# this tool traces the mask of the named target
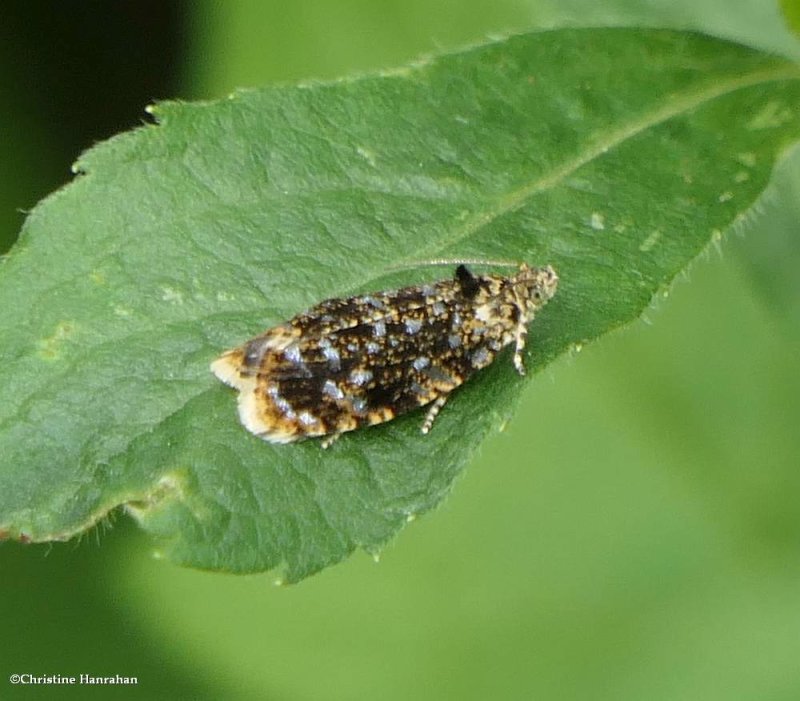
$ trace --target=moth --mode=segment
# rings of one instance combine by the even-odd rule
[[[491,364],[500,351],[513,343],[513,364],[520,375],[525,373],[522,354],[526,341],[528,326],[538,311],[555,295],[559,279],[553,267],[531,267],[523,262],[513,275],[476,275],[460,262],[453,277],[430,284],[326,300],[218,357],[210,368],[221,381],[238,390],[238,410],[241,423],[254,434],[273,443],[288,443],[311,437],[321,437],[326,448],[343,433],[390,420],[419,407],[429,407],[420,431],[426,435],[452,392],[479,370]]]

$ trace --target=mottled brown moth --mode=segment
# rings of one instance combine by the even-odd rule
[[[504,347],[514,343],[513,363],[520,375],[525,373],[522,355],[529,325],[537,311],[556,293],[558,278],[552,267],[531,267],[523,262],[513,276],[475,275],[463,264],[457,265],[454,277],[430,284],[324,301],[218,357],[210,367],[221,381],[238,390],[239,419],[250,432],[270,442],[286,443],[309,437],[324,437],[323,446],[327,447],[343,432],[388,421],[417,407],[429,406],[421,431],[427,434],[451,392],[479,370],[490,364]]]

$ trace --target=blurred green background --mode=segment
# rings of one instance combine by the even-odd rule
[[[0,622],[0,698],[87,698],[86,688],[10,687],[10,673],[139,676],[139,687],[102,688],[101,698],[314,700],[319,699],[799,699],[800,693],[800,376],[796,369],[800,348],[800,158],[788,161],[745,238],[736,234],[710,250],[640,322],[560,360],[537,378],[508,430],[489,441],[444,505],[408,528],[385,551],[379,565],[363,553],[294,587],[276,588],[272,576],[236,577],[185,570],[152,559],[147,541],[124,516],[75,543],[47,546],[0,545]],[[69,178],[68,167],[84,147],[142,121],[144,105],[157,98],[199,99],[221,96],[236,87],[357,72],[400,64],[426,52],[472,43],[507,29],[564,24],[640,24],[697,28],[798,57],[800,52],[771,1],[618,1],[359,0],[278,2],[88,2],[65,4],[12,1],[0,8],[0,242],[11,243],[27,208]]]

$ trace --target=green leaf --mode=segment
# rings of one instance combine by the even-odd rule
[[[605,29],[563,30],[516,37],[382,75],[318,85],[291,86],[236,93],[226,100],[204,104],[164,103],[151,110],[159,122],[97,145],[77,162],[80,177],[36,207],[0,274],[0,345],[4,359],[0,384],[0,529],[9,537],[38,541],[70,538],[121,505],[158,539],[160,551],[176,563],[246,573],[282,566],[286,581],[295,581],[345,557],[357,547],[376,552],[405,522],[436,505],[487,434],[505,423],[524,385],[505,355],[455,393],[428,436],[420,435],[421,412],[345,436],[327,451],[314,441],[285,446],[269,445],[246,432],[237,421],[234,394],[211,376],[207,364],[220,352],[326,298],[450,276],[435,267],[391,272],[398,265],[435,257],[505,258],[555,266],[561,278],[559,293],[531,327],[528,367],[536,371],[564,352],[636,318],[687,264],[755,203],[782,151],[799,136],[800,71],[794,64],[735,45],[688,33]]]

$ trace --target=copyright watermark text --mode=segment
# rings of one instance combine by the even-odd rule
[[[8,681],[13,685],[78,685],[138,685],[138,677],[118,675],[108,676],[96,676],[88,674],[81,674],[77,676],[67,676],[58,674],[52,675],[39,675],[27,673],[11,674]]]

